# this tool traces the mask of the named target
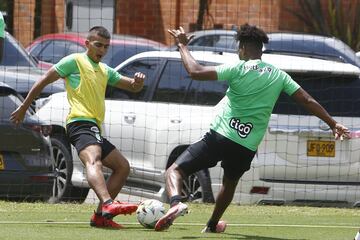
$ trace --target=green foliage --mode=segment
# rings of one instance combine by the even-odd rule
[[[340,39],[356,51],[360,51],[360,29],[359,25],[360,21],[360,0],[351,0],[349,4],[345,4],[346,2],[339,0],[329,0],[325,1],[317,0],[297,0],[297,1],[302,11],[295,11],[291,9],[287,9],[299,19],[304,22],[309,31],[309,32],[318,34],[334,36]]]

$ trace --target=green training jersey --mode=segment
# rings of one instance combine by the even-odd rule
[[[3,16],[1,12],[0,13],[0,36],[1,38],[5,38],[5,25]]]
[[[215,67],[217,74],[219,80],[227,80],[229,87],[226,93],[224,106],[222,110],[215,118],[211,125],[211,129],[239,144],[253,151],[256,151],[266,131],[271,114],[275,104],[281,92],[291,95],[301,87],[285,72],[271,65],[260,60],[251,60],[247,61],[239,61],[233,64],[228,64],[220,65]]]

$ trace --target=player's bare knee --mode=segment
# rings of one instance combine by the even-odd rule
[[[226,178],[224,175],[223,180],[223,186],[228,189],[231,190],[231,189],[235,189],[237,186],[239,179],[240,178],[232,179]]]
[[[93,158],[89,159],[86,163],[87,167],[96,168],[101,169],[103,165],[100,159],[100,157],[98,158]]]

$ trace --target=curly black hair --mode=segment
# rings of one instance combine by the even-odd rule
[[[268,43],[269,39],[267,35],[262,29],[258,28],[255,26],[249,25],[248,23],[244,23],[246,24],[241,25],[239,30],[237,31],[236,40],[242,45],[248,43],[249,43],[253,44],[259,48],[262,48],[263,43]]]
[[[110,39],[111,37],[110,33],[109,32],[105,27],[101,26],[96,26],[92,27],[89,31],[87,38],[88,39],[90,40],[93,36],[97,35],[101,37],[106,39]]]

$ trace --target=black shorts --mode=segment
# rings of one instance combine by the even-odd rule
[[[223,136],[212,130],[209,131],[201,140],[190,145],[178,158],[175,162],[186,175],[189,175],[202,169],[209,168],[216,166],[219,161],[221,161],[221,166],[224,170],[224,175],[231,180],[237,180],[249,169],[256,152],[242,146]]]
[[[102,150],[102,154],[101,159],[103,160],[109,153],[115,149],[115,146],[106,139],[101,136],[100,131],[98,127],[95,123],[88,121],[77,121],[67,124],[66,128],[67,132],[67,136],[70,142],[76,149],[78,153],[86,147],[90,145],[100,145]]]

